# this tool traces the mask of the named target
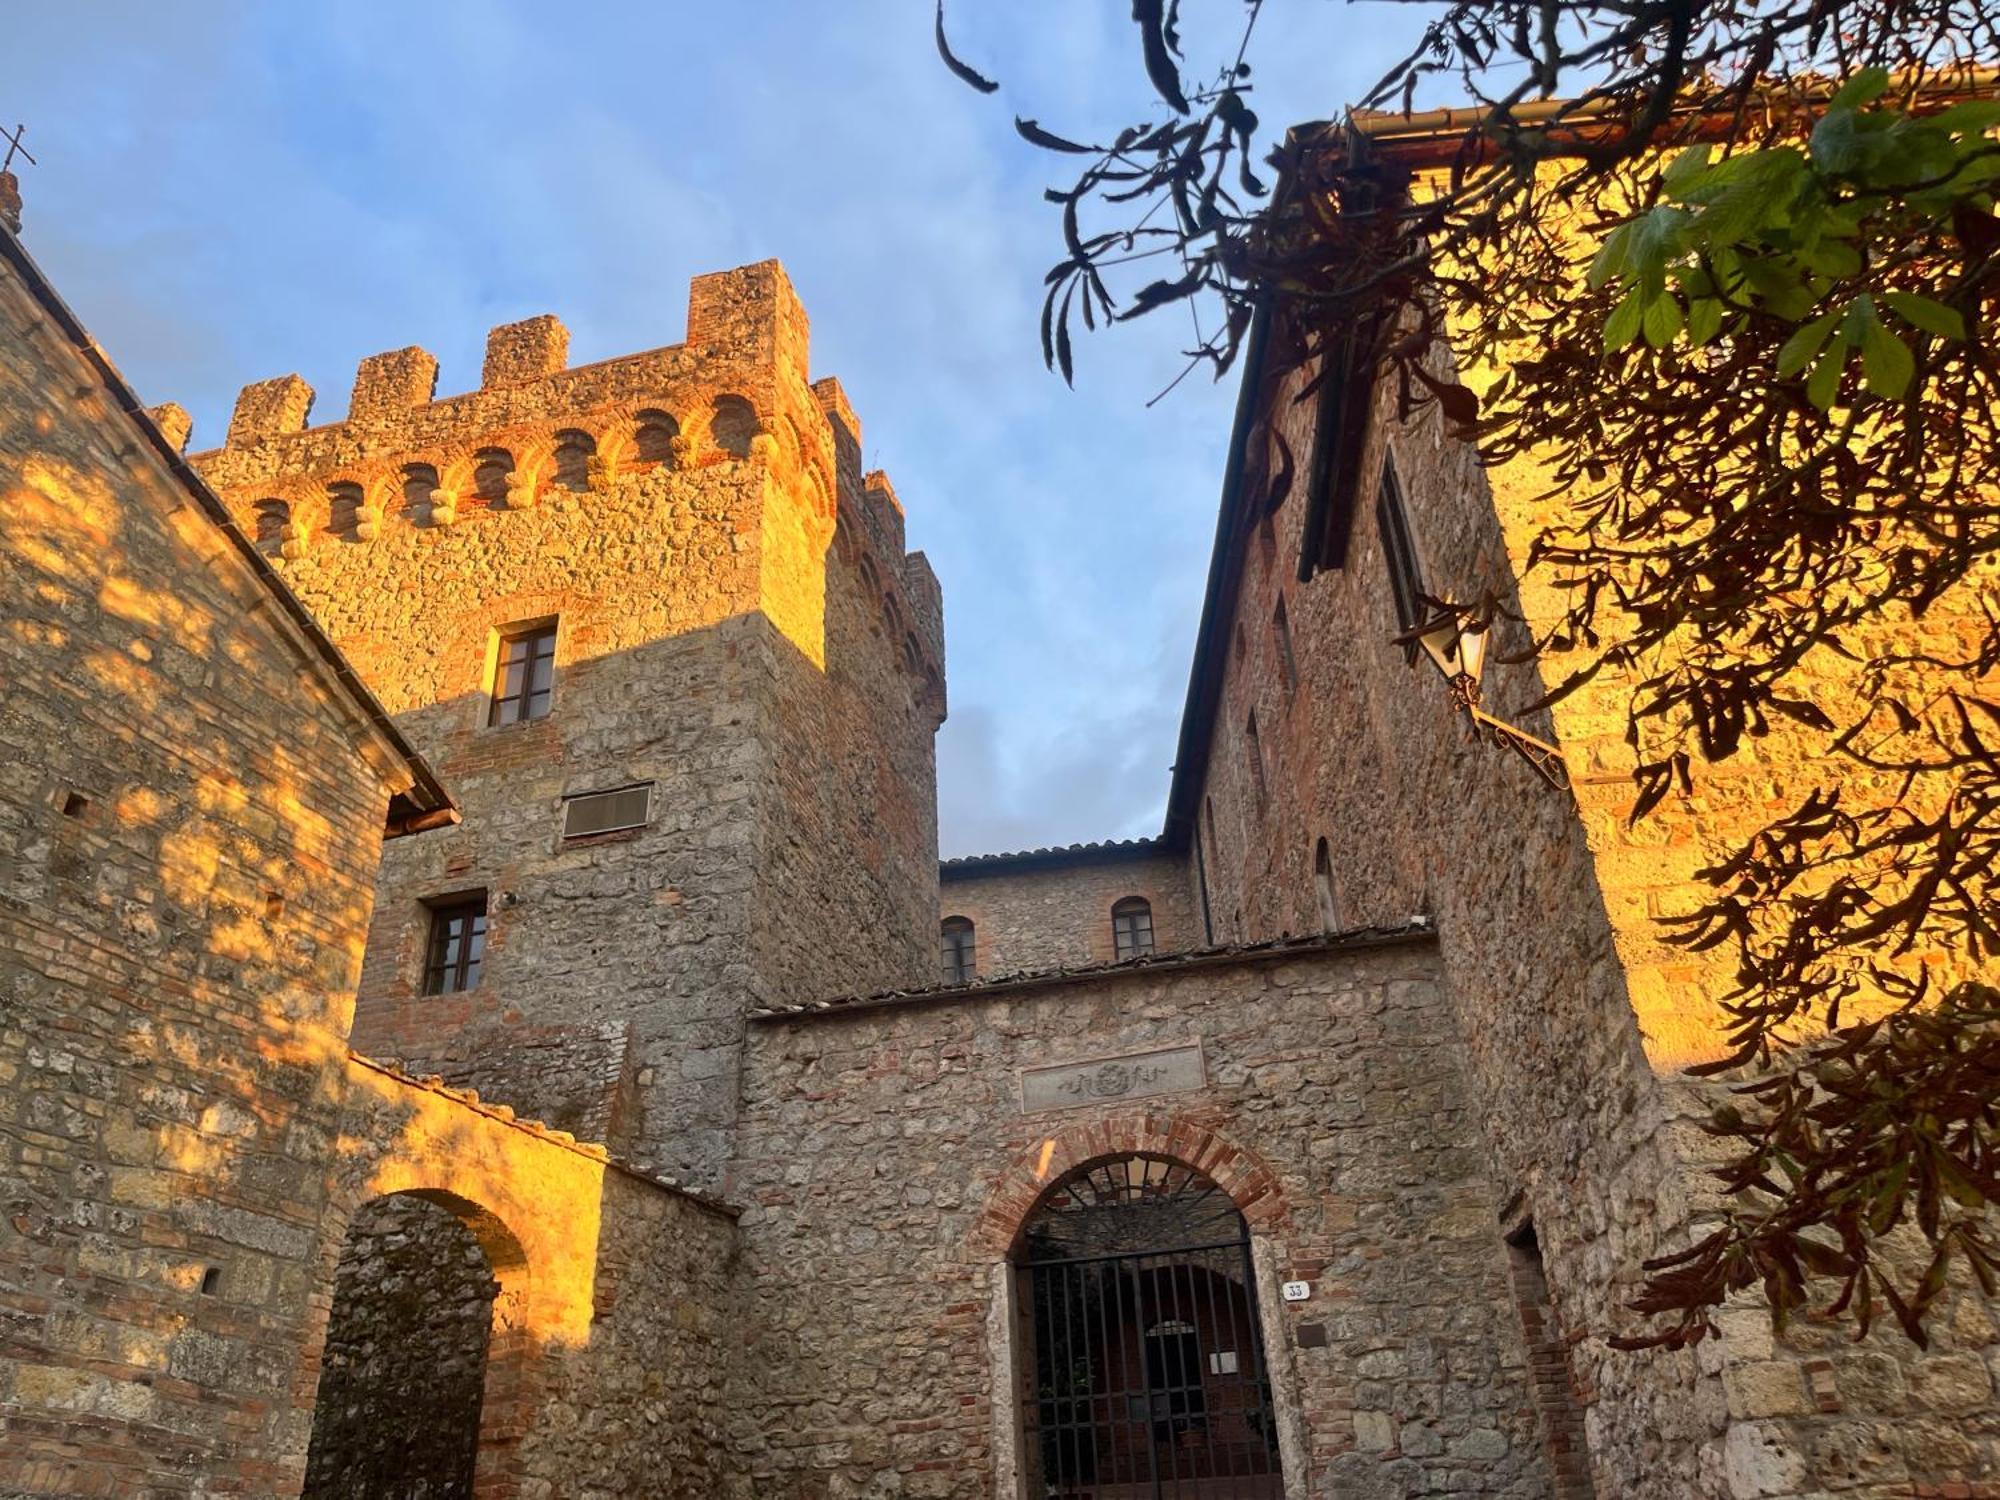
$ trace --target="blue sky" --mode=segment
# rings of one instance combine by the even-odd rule
[[[441,393],[475,386],[487,328],[546,311],[568,323],[576,364],[680,340],[690,276],[774,255],[785,261],[812,319],[815,375],[839,375],[863,420],[867,464],[888,470],[945,590],[951,716],[938,741],[944,854],[1157,832],[1199,605],[1235,386],[1195,377],[1149,411],[1144,404],[1177,372],[1186,325],[1157,317],[1082,344],[1076,391],[1042,371],[1035,324],[1044,272],[1059,250],[1052,209],[1039,198],[1066,165],[1018,140],[1015,112],[1073,134],[1124,123],[1150,101],[1123,0],[952,0],[954,46],[1008,87],[985,99],[950,78],[932,50],[930,0],[668,0],[664,3],[349,3],[321,6],[67,0],[10,14],[0,120],[28,122],[25,240],[146,401],[179,400],[195,415],[194,448],[214,445],[242,383],[296,370],[321,392],[314,420],[338,418],[359,357],[416,342],[439,356]],[[1364,90],[1422,21],[1416,5],[1277,0],[1264,19],[1256,107],[1269,129],[1331,114]],[[1186,0],[1189,42],[1231,33],[1240,0]]]

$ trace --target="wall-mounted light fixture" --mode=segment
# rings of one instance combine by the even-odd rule
[[[1481,682],[1491,620],[1490,610],[1474,609],[1426,598],[1425,602],[1439,611],[1429,620],[1398,639],[1399,644],[1415,643],[1446,679],[1453,704],[1467,714],[1477,739],[1514,750],[1551,786],[1562,790],[1570,784],[1563,755],[1558,748],[1485,712],[1481,705]]]

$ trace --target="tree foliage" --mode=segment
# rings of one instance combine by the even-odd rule
[[[2000,947],[2000,701],[2000,384],[1991,335],[2000,293],[1999,13],[1971,0],[1449,0],[1360,107],[1393,114],[1444,85],[1467,104],[1442,181],[1416,181],[1350,120],[1298,128],[1260,162],[1250,95],[1260,0],[1247,0],[1241,46],[1202,70],[1183,54],[1178,0],[1136,0],[1137,56],[1156,96],[1150,116],[1097,143],[1017,119],[1023,138],[1077,165],[1071,186],[1050,191],[1063,236],[1041,320],[1046,359],[1068,379],[1076,331],[1175,308],[1192,317],[1191,367],[1230,368],[1260,300],[1276,300],[1297,332],[1285,357],[1316,370],[1334,353],[1372,361],[1408,410],[1434,401],[1491,463],[1533,454],[1562,504],[1531,550],[1564,602],[1535,644],[1582,663],[1550,700],[1603,676],[1627,684],[1638,819],[1779,724],[1819,739],[1824,777],[1702,874],[1704,897],[1670,940],[1734,955],[1736,984],[1722,999],[1730,1055],[1700,1069],[1735,1091],[1708,1127],[1729,1144],[1726,1213],[1691,1249],[1656,1260],[1634,1306],[1651,1321],[1624,1346],[1687,1345],[1713,1332],[1712,1313],[1733,1291],[1760,1286],[1778,1320],[1809,1310],[1868,1326],[1882,1306],[1916,1342],[1955,1262],[1990,1290],[2000,1261],[1988,1214],[1999,1197],[2000,994],[1978,976]],[[1433,353],[1447,326],[1458,361],[1500,372],[1480,395],[1440,374]],[[1928,1248],[1914,1259],[1883,1244],[1911,1231]],[[1827,660],[1842,664],[1837,702],[1822,691]]]

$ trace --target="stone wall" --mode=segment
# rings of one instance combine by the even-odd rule
[[[341,1106],[347,1030],[389,793],[394,789],[359,711],[241,551],[180,483],[114,388],[84,358],[8,242],[0,279],[0,671],[0,1293],[0,1492],[57,1495],[281,1494],[296,1488],[305,1454],[291,1399],[298,1358],[314,1318],[316,1242]]]
[[[1360,940],[955,991],[885,1005],[807,1009],[752,1024],[737,1180],[747,1289],[737,1429],[752,1490],[762,1500],[868,1494],[926,1500],[1016,1495],[1021,1473],[1009,1327],[1012,1242],[1043,1190],[1088,1161],[1136,1151],[1183,1159],[1228,1189],[1249,1221],[1286,1461],[1296,1494],[1543,1496],[1549,1494],[1499,1224],[1458,1059],[1462,1051],[1429,939],[1417,934],[1371,946]],[[1199,1046],[1203,1073],[1153,1097],[1103,1094],[1074,1108],[1024,1113],[1021,1070],[1077,1063],[1098,1080],[1107,1059]],[[1311,1282],[1307,1301],[1281,1302],[1280,1281]]]
[[[465,821],[385,860],[363,978],[356,1045],[508,1100],[526,1113],[608,1141],[641,1162],[698,1181],[717,1181],[726,1154],[744,1009],[805,986],[824,992],[905,984],[929,974],[935,855],[933,734],[943,708],[938,590],[920,556],[905,556],[892,494],[858,474],[858,427],[833,383],[806,385],[806,319],[779,266],[770,262],[695,280],[686,344],[565,371],[560,326],[547,318],[494,330],[482,389],[432,402],[429,357],[409,350],[364,361],[348,421],[307,429],[303,405],[249,388],[226,446],[197,459],[248,526],[268,515],[267,543],[288,580],[455,788]],[[509,627],[549,619],[557,623],[553,706],[545,719],[487,727],[498,635]],[[430,901],[477,890],[488,899],[487,955],[477,987],[451,995],[421,994]],[[650,782],[651,817],[642,829],[563,839],[566,797]]]
[[[1385,453],[1394,456],[1425,587],[1464,600],[1490,589],[1505,606],[1546,621],[1553,601],[1544,580],[1521,583],[1530,538],[1550,510],[1547,480],[1525,464],[1490,471],[1429,412],[1405,424],[1380,390],[1355,474],[1351,540],[1344,568],[1299,581],[1304,482],[1267,517],[1257,515],[1277,453],[1268,426],[1256,427],[1228,563],[1240,593],[1213,646],[1227,660],[1205,779],[1189,800],[1220,935],[1245,940],[1303,928],[1318,904],[1313,851],[1328,840],[1340,922],[1398,921],[1414,910],[1433,913],[1466,1047],[1466,1065],[1500,1180],[1534,1221],[1570,1354],[1601,1494],[1648,1497],[1903,1493],[1906,1484],[1986,1481],[2000,1472],[2000,1456],[1959,1422],[1993,1400],[1983,1357],[1994,1339],[1991,1310],[1967,1293],[1941,1319],[1940,1349],[1926,1357],[1881,1330],[1859,1350],[1812,1330],[1775,1343],[1755,1301],[1724,1315],[1728,1338],[1697,1355],[1615,1353],[1604,1340],[1626,1330],[1643,1259],[1679,1245],[1705,1203],[1711,1146],[1694,1128],[1707,1106],[1678,1071],[1718,1047],[1714,997],[1730,986],[1729,957],[1668,949],[1655,920],[1693,904],[1693,871],[1823,771],[1802,738],[1779,728],[1635,826],[1621,683],[1608,679],[1549,713],[1529,710],[1566,664],[1508,661],[1528,645],[1523,627],[1503,621],[1487,654],[1486,708],[1565,748],[1576,787],[1555,793],[1505,751],[1469,742],[1432,667],[1405,662],[1374,506]],[[1295,374],[1260,395],[1305,471],[1315,409],[1294,399],[1305,376]],[[1844,689],[1833,663],[1815,662],[1805,691],[1832,704]],[[1292,662],[1269,627],[1284,600]],[[1262,784],[1246,730],[1256,714]]]
[[[1187,860],[1145,846],[1136,851],[1110,846],[1101,857],[1092,853],[979,857],[945,863],[939,896],[940,919],[961,915],[975,923],[977,977],[984,978],[1108,963],[1115,960],[1112,906],[1126,897],[1141,897],[1150,904],[1156,953],[1173,953],[1207,946],[1202,918],[1192,896]]]

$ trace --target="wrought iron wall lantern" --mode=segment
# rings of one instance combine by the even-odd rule
[[[1569,774],[1560,749],[1487,713],[1481,705],[1481,681],[1492,617],[1490,609],[1469,608],[1426,597],[1424,603],[1437,611],[1429,620],[1397,638],[1398,644],[1415,644],[1446,679],[1452,704],[1468,715],[1475,738],[1516,752],[1549,785],[1559,790],[1569,787]]]

